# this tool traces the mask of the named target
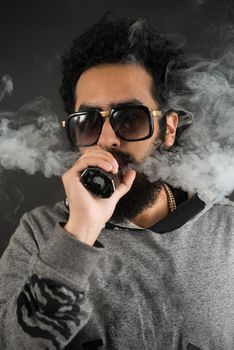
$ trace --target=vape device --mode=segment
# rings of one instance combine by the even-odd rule
[[[108,173],[101,169],[97,167],[87,167],[89,168],[85,169],[81,175],[80,181],[87,189],[88,190],[97,196],[103,198],[109,198],[114,192],[118,184],[121,182],[123,175],[122,169],[119,166],[119,170],[117,174],[115,175]]]

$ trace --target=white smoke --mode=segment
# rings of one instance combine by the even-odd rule
[[[24,171],[28,174],[34,174],[39,171],[43,173],[45,177],[57,176],[61,176],[77,157],[75,153],[65,151],[61,135],[60,125],[52,109],[49,101],[43,97],[39,97],[33,101],[24,105],[17,112],[0,112],[0,169],[15,170],[19,169]],[[2,79],[2,84],[0,94],[2,97],[7,92],[11,91],[11,84],[9,79]]]
[[[184,131],[180,140],[181,147],[177,147],[176,152],[169,152],[165,151],[161,154],[155,150],[152,154],[144,163],[141,168],[152,180],[157,180],[159,177],[176,187],[180,187],[187,191],[194,191],[208,204],[212,204],[223,199],[226,196],[230,195],[234,188],[234,55],[233,51],[228,51],[221,59],[215,60],[208,60],[196,58],[189,62],[191,68],[178,72],[174,75],[173,70],[168,70],[168,79],[178,79],[178,73],[180,79],[184,80],[185,88],[183,91],[178,91],[170,96],[169,107],[176,110],[185,111],[187,116],[192,115],[193,122],[188,129]],[[182,116],[182,124],[184,123]]]
[[[138,170],[144,171],[152,181],[162,179],[172,185],[191,192],[196,192],[207,204],[211,205],[231,194],[234,188],[234,52],[230,49],[222,58],[215,60],[207,60],[199,58],[193,58],[189,63],[190,68],[174,73],[172,68],[168,67],[167,79],[171,81],[179,78],[184,81],[185,90],[170,95],[168,107],[177,110],[187,112],[180,120],[179,127],[190,124],[180,139],[181,146],[176,148],[176,152],[165,152],[161,153],[155,150],[145,161]],[[71,152],[63,151],[60,126],[55,115],[52,111],[49,101],[41,97],[22,107],[16,112],[0,112],[0,166],[6,169],[22,169],[30,175],[40,171],[47,177],[54,175],[61,176],[74,162],[78,155]],[[2,82],[0,96],[12,91],[10,80],[5,78]]]
[[[5,96],[6,95],[10,95],[12,93],[13,89],[13,82],[10,76],[8,75],[4,75],[6,76],[3,76],[0,82],[0,102],[2,101]]]

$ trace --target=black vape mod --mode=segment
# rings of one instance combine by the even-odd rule
[[[117,174],[115,175],[108,173],[97,167],[87,167],[89,168],[85,169],[81,175],[80,181],[86,188],[97,196],[103,198],[109,198],[114,192],[118,184],[121,182],[123,175],[122,169],[119,166],[119,170]]]

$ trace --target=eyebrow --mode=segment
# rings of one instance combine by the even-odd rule
[[[111,102],[108,107],[110,107],[107,109],[110,109],[120,107],[130,106],[143,105],[143,104],[140,100],[136,99],[130,99],[132,100],[128,100],[120,102]],[[82,103],[79,108],[79,111],[90,111],[94,110],[103,111],[103,110],[100,106],[96,105],[94,105],[87,103]]]

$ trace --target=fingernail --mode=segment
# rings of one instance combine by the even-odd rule
[[[115,168],[118,169],[118,163],[116,161],[112,161],[114,162],[112,163]]]

